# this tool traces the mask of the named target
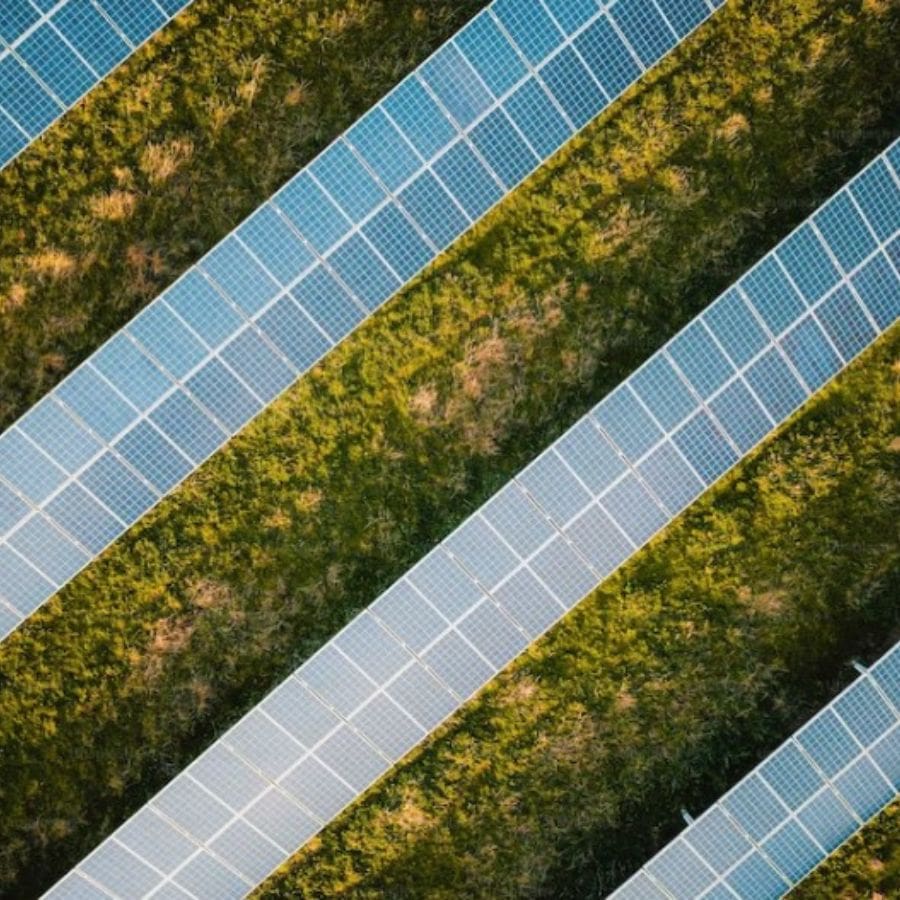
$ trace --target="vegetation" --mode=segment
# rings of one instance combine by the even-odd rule
[[[0,885],[13,897],[31,896],[54,879],[575,418],[895,136],[900,119],[897,7],[868,0],[734,0],[713,22],[488,219],[454,251],[348,341],[0,648]],[[274,889],[330,896],[351,890],[366,870],[366,890],[414,894],[426,881],[433,897],[450,886],[492,896],[569,886],[572,897],[621,877],[671,832],[680,803],[701,807],[835,689],[849,654],[875,654],[897,621],[897,464],[893,400],[897,338],[872,354],[788,431],[580,610],[379,794],[380,801],[359,806],[305,855],[304,871]],[[520,782],[514,767],[521,750],[523,764],[538,767]],[[397,800],[396,783],[409,786],[411,805]],[[401,859],[418,847],[413,873]]]
[[[241,220],[485,4],[486,0],[266,0],[252,3],[229,0],[199,0],[0,175],[0,431]]]
[[[900,800],[890,806],[830,858],[790,895],[793,900],[820,900],[827,897],[836,900],[886,900],[900,895]]]

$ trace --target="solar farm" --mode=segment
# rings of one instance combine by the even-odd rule
[[[897,390],[900,304],[900,117],[895,4],[678,0],[506,0],[428,5],[341,0],[163,3],[159,0],[15,0],[0,10],[0,512],[0,896],[61,898],[424,897],[798,898],[891,896],[900,889],[896,798],[900,788],[900,569]]]

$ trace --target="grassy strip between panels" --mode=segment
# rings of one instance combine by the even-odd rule
[[[0,175],[0,429],[4,428],[200,256],[488,2],[485,0],[280,0],[198,0]]]
[[[0,648],[0,883],[10,896],[29,896],[53,880],[479,503],[884,146],[900,127],[896,6],[853,0],[789,0],[767,3],[736,1],[485,222],[448,257],[379,314]],[[677,527],[676,538],[627,568],[600,605],[612,634],[589,628],[546,666],[566,673],[550,706],[585,706],[564,719],[574,731],[546,746],[556,779],[535,783],[545,794],[503,795],[494,812],[521,805],[521,842],[513,818],[449,851],[414,836],[435,817],[473,823],[494,771],[487,722],[539,721],[548,709],[526,679],[507,712],[479,703],[454,733],[486,784],[398,807],[413,835],[368,858],[380,838],[344,823],[315,852],[305,867],[310,893],[332,895],[371,871],[372,891],[403,894],[402,877],[423,878],[408,890],[464,889],[492,896],[610,883],[648,855],[684,798],[709,799],[829,693],[848,653],[872,650],[896,621],[896,447],[891,450],[891,355],[885,343],[780,441]],[[634,788],[588,790],[576,776],[583,753],[600,761],[631,760]],[[621,744],[605,746],[607,722],[591,714],[590,698],[623,710]],[[420,846],[414,873],[391,867],[397,850]],[[659,723],[654,751],[642,740],[644,716]],[[544,846],[528,843],[532,803]],[[630,687],[629,671],[646,657],[649,669]],[[504,849],[533,850],[504,867]]]
[[[527,652],[423,748],[301,851],[255,894],[256,898],[497,898],[601,898],[681,828],[680,808],[699,813],[856,674],[845,662],[854,651],[871,662],[900,637],[900,546],[896,514],[900,511],[900,326],[750,459]],[[840,898],[829,887],[846,882],[866,887],[866,866],[835,861],[799,897]],[[897,836],[896,818],[885,814],[856,840],[888,847]],[[876,865],[867,867],[872,889],[889,876]]]

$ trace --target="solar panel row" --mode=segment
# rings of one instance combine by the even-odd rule
[[[614,900],[778,900],[900,793],[900,643],[765,760],[610,896]]]
[[[0,7],[0,170],[48,127],[188,4],[192,0],[4,0]]]
[[[714,482],[900,317],[900,191],[890,163],[900,164],[899,140],[808,220],[313,656],[48,894],[54,900],[77,897],[241,897],[312,836]],[[835,705],[855,738],[874,745],[892,726],[867,682]],[[830,822],[832,795],[810,780],[808,793],[793,799],[795,810],[815,793],[813,814],[821,818],[820,846],[832,849],[846,832]],[[877,668],[879,690],[898,690],[896,662]],[[848,761],[847,791],[871,769]],[[862,724],[876,707],[885,724],[877,734]],[[760,863],[751,853],[740,876],[750,878]],[[784,797],[789,790],[772,768],[772,780]],[[879,803],[888,787],[874,778]],[[871,808],[857,805],[855,823]]]
[[[12,630],[485,213],[709,14],[713,8],[701,0],[618,0],[605,11],[593,0],[497,0],[476,18],[21,419],[0,437],[0,638]]]

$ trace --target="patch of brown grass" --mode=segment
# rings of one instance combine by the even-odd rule
[[[179,168],[192,158],[194,150],[193,142],[186,139],[173,139],[163,143],[149,143],[145,148],[140,159],[139,167],[151,184],[155,186],[163,183],[173,176]]]

